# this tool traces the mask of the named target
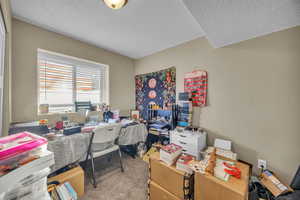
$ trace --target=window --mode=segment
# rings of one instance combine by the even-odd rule
[[[38,104],[49,104],[49,113],[59,112],[74,111],[74,107],[75,101],[91,101],[91,104],[108,103],[108,66],[89,61],[54,53],[38,49],[38,82],[39,86],[38,93]]]

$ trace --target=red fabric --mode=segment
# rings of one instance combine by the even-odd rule
[[[186,92],[190,92],[192,96],[192,100],[193,106],[206,106],[207,100],[207,99],[208,77],[207,72],[202,70],[196,70],[186,74],[184,80],[184,91]]]

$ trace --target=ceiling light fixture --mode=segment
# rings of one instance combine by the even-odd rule
[[[128,0],[103,0],[104,2],[109,8],[117,10],[115,9],[119,9],[123,7],[127,4]]]

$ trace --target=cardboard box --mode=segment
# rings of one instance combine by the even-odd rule
[[[149,200],[181,200],[181,199],[177,197],[163,188],[159,186],[159,185],[152,181],[149,184]]]
[[[61,183],[67,182],[68,181],[72,186],[76,192],[78,197],[82,197],[84,194],[84,172],[80,166],[73,168],[56,176],[52,177],[48,179],[48,182],[57,181]]]
[[[241,171],[241,180],[231,176],[227,182],[221,180],[209,174],[205,174],[195,173],[195,200],[248,200],[248,191],[249,177],[250,169],[248,165],[238,162],[237,161],[236,165]]]
[[[163,162],[159,160],[159,154],[158,152],[153,154],[150,157],[150,180],[154,182],[166,190],[180,199],[184,199],[185,193],[188,194],[190,190],[184,190],[184,183],[186,188],[190,187],[189,186],[193,187],[192,183],[193,181],[193,176],[190,175],[182,171],[178,170],[177,170],[175,165],[169,166]]]

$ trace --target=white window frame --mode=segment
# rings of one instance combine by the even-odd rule
[[[102,97],[103,101],[98,103],[105,103],[109,105],[110,96],[109,83],[109,65],[103,64],[88,60],[72,56],[67,55],[38,48],[37,51],[37,92],[38,106],[37,104],[38,109],[37,110],[39,115],[40,95],[40,90],[39,71],[38,62],[41,57],[39,57],[40,52],[42,55],[43,53],[47,54],[47,58],[48,56],[52,57],[53,55],[54,61],[56,57],[60,57],[64,59],[64,61],[57,59],[59,63],[71,65],[76,65],[76,62],[81,63],[87,63],[91,65],[95,65],[95,67],[97,67],[96,65],[99,65],[106,68],[105,73],[104,87],[105,89],[104,97]],[[74,81],[73,90],[73,100],[72,98],[73,103],[71,104],[50,104],[49,107],[59,107],[74,106],[75,108],[76,94],[76,81]],[[76,74],[76,71],[74,70],[72,75]],[[67,61],[70,60],[70,62]],[[76,77],[76,76],[77,75],[73,76]],[[102,91],[101,94],[103,94]],[[55,112],[50,112],[53,113]]]
[[[4,95],[4,76],[5,60],[5,56],[6,38],[6,30],[2,13],[1,9],[0,11],[0,16],[1,14],[0,21],[0,136],[3,135],[4,135],[2,129],[3,123],[3,119],[4,111],[3,113]]]

